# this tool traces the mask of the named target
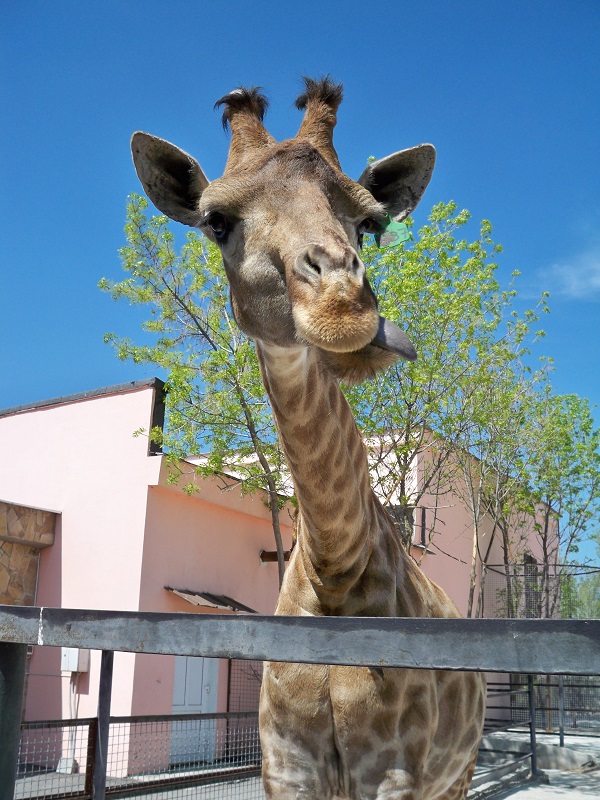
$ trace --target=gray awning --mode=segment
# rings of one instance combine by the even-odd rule
[[[170,586],[165,586],[164,588],[193,605],[203,607],[207,607],[246,613],[257,613],[257,611],[241,603],[226,595],[219,595],[208,592],[201,592],[188,589],[177,589]]]

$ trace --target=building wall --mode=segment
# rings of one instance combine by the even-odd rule
[[[0,461],[0,497],[22,505],[52,509],[57,520],[54,544],[41,553],[36,604],[59,607],[214,613],[207,609],[194,607],[164,589],[164,585],[226,594],[264,614],[273,612],[278,592],[277,564],[260,565],[259,550],[274,550],[270,514],[260,496],[242,496],[239,485],[222,492],[222,480],[202,480],[200,493],[193,498],[166,482],[168,477],[162,456],[149,456],[147,438],[133,435],[140,427],[150,428],[155,388],[147,386],[0,415],[2,454]],[[92,650],[89,671],[77,676],[60,672],[60,648],[34,648],[29,667],[26,719],[94,716],[97,706],[100,653]],[[116,653],[111,714],[171,713],[173,696],[173,657]],[[218,708],[224,711],[227,701],[227,662],[222,663]],[[291,521],[284,510],[282,517],[285,548],[291,545]],[[34,600],[36,570],[27,569],[30,583],[28,598]],[[14,540],[19,522],[11,507],[11,535]],[[14,542],[8,541],[5,557],[15,563]],[[22,521],[31,520],[36,512],[23,510]]]
[[[238,485],[223,491],[222,479],[202,479],[199,494],[190,497],[175,486],[167,486],[167,469],[163,466],[160,484],[149,489],[139,610],[190,613],[229,613],[202,607],[195,607],[163,587],[224,594],[263,614],[273,614],[278,594],[278,576],[276,563],[261,564],[259,556],[261,550],[271,550],[275,548],[269,511],[259,495],[242,495]],[[136,658],[135,683],[132,714],[170,713],[172,709],[173,683],[173,659],[168,664],[162,657],[141,655]],[[219,694],[217,710],[225,712],[227,705],[227,661],[222,661],[219,674]],[[284,549],[290,549],[292,536],[290,516],[285,508],[281,514]]]
[[[274,550],[275,546],[269,511],[259,494],[242,496],[239,486],[232,486],[227,490],[219,489],[220,479],[205,479],[201,481],[199,494],[190,497],[175,487],[166,485],[166,472],[163,465],[161,485],[150,487],[143,559],[140,610],[181,610],[181,602],[188,611],[191,605],[163,590],[165,584],[178,588],[187,588],[228,595],[261,613],[273,613],[278,592],[277,565],[273,563],[262,565],[259,556],[261,550]],[[291,547],[291,520],[285,507],[280,514],[285,548]]]
[[[158,480],[160,459],[148,456],[148,441],[143,437],[132,436],[137,429],[150,426],[155,389],[147,387],[52,405],[0,416],[0,500],[55,511],[61,519],[53,546],[42,552],[36,602],[40,605],[85,608],[134,610],[138,608],[148,485]],[[70,676],[60,676],[60,652],[49,648],[35,648],[30,663],[29,688],[26,717],[40,719],[71,715],[69,688]],[[113,693],[112,714],[131,714],[131,691],[135,658],[128,653],[115,656],[115,674],[120,675]],[[83,675],[79,681],[79,717],[96,714],[100,653],[93,650],[89,675]],[[46,691],[51,683],[60,687],[60,714],[55,693]]]
[[[457,606],[462,616],[466,615],[468,598],[469,577],[473,544],[472,527],[467,511],[456,502],[456,498],[445,496],[442,500],[425,494],[420,503],[426,507],[426,517],[427,533],[429,540],[428,551],[417,550],[413,547],[413,555],[427,576],[444,589]],[[434,506],[438,505],[434,524]]]
[[[70,713],[63,713],[64,708],[68,706],[71,674],[61,675],[61,649],[54,647],[34,647],[29,663],[26,697],[25,720],[60,719],[64,717],[71,717]],[[37,596],[36,604],[52,607],[61,607],[62,579],[62,518],[58,513],[55,529],[55,541],[53,546],[41,551]],[[81,691],[86,693],[88,681],[87,676],[81,682]]]

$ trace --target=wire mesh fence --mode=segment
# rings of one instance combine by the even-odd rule
[[[600,617],[600,568],[583,565],[565,564],[544,564],[529,557],[522,563],[499,565],[487,565],[484,572],[483,615],[490,618],[504,618],[587,619]]]
[[[80,772],[80,764],[84,766],[90,758],[90,746],[93,752],[93,736],[96,721],[92,719],[82,719],[73,722],[68,720],[37,722],[26,722],[22,724],[19,754],[19,767],[14,798],[52,797],[67,797],[79,794],[84,796],[87,790],[91,793],[90,779],[86,788],[86,774]]]
[[[228,708],[229,712],[254,711],[258,710],[263,668],[263,661],[245,660],[232,659],[229,661]]]
[[[584,734],[588,736],[600,736],[600,681],[598,677],[582,676],[539,675],[534,677],[535,728],[540,732],[547,733],[563,732],[569,735]],[[530,715],[526,675],[513,674],[504,676],[496,676],[496,680],[488,682],[488,701],[485,728],[487,732],[523,727],[529,725]]]
[[[515,692],[519,691],[519,687],[512,686],[510,675],[496,675],[494,680],[487,680],[487,696],[486,715],[484,725],[484,735],[512,728],[522,724],[520,717],[513,719],[513,697]],[[524,701],[527,706],[527,688],[524,692]]]
[[[185,714],[165,716],[111,717],[107,761],[107,796],[166,798],[238,798],[246,800],[261,800],[264,796],[260,780],[261,754],[258,732],[258,716],[255,711],[214,714]],[[33,722],[23,723],[15,800],[49,800],[53,798],[91,798],[96,719],[78,721]]]
[[[600,568],[582,565],[540,563],[528,555],[521,564],[487,565],[484,580],[484,614],[491,617],[566,619],[586,619],[600,616]],[[600,736],[600,683],[597,677],[575,676],[540,675],[535,678],[536,729],[546,732],[554,732],[560,729],[572,734],[581,733]],[[488,705],[487,726],[489,730],[526,724],[529,720],[526,676],[514,674],[494,684],[495,698]]]
[[[540,731],[549,733],[558,731],[561,725],[568,734],[600,735],[600,681],[596,678],[585,676],[541,676],[535,677],[534,684],[535,688],[536,728]],[[512,700],[512,718],[518,723],[528,720],[527,698],[517,694]],[[511,683],[514,689],[526,688],[527,678],[523,675],[513,675]]]

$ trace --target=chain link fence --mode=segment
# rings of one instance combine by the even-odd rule
[[[92,719],[82,719],[75,721],[66,720],[22,723],[19,753],[19,769],[14,798],[55,797],[84,796],[86,791],[86,773],[80,773],[79,764],[85,768],[86,761],[90,761],[90,746],[93,754],[93,732],[96,720]],[[88,779],[88,789],[91,796],[91,785]]]
[[[231,712],[258,711],[263,669],[263,662],[252,660],[239,660],[231,659],[229,663],[228,698],[227,710]]]

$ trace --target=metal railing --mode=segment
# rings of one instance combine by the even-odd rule
[[[478,619],[443,619],[232,616],[101,611],[0,606],[0,742],[0,800],[13,799],[27,646],[33,644],[98,649],[102,651],[96,739],[94,743],[94,769],[91,781],[91,795],[94,800],[105,798],[110,719],[109,715],[114,651],[362,666],[528,673],[532,771],[536,773],[533,674],[597,675],[600,670],[600,620]]]

